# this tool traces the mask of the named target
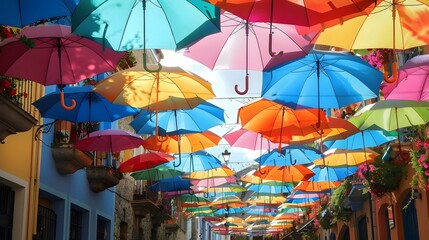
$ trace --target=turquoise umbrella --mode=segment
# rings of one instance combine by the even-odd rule
[[[294,146],[288,145],[290,146],[283,147],[280,152],[276,149],[269,152],[263,155],[257,159],[255,161],[264,166],[291,166],[297,164],[311,164],[315,160],[321,157],[322,153],[318,150],[312,147],[303,145],[292,145]]]
[[[332,141],[324,141],[324,144],[327,148],[332,149],[337,148],[353,150],[359,149],[363,149],[367,147],[372,147],[379,146],[383,144],[394,140],[397,138],[390,133],[382,129],[378,130],[372,130],[368,129],[359,132],[345,139],[341,139]]]
[[[126,1],[122,0],[81,0],[78,5],[72,17],[72,25],[73,33],[92,39],[113,49],[119,51],[141,49],[160,49],[179,50],[200,39],[207,35],[220,32],[220,10],[216,7],[207,2],[200,0],[130,0]]]

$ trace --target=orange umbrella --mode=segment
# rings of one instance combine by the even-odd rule
[[[208,205],[211,206],[218,208],[225,208],[229,207],[230,208],[243,207],[247,205],[246,203],[242,202],[240,198],[234,195],[230,195],[226,196],[222,196],[215,199]]]
[[[182,176],[183,178],[196,179],[202,179],[220,177],[227,177],[231,176],[235,174],[236,173],[225,165],[221,166],[223,167],[218,168],[214,168],[209,170],[203,171],[196,171],[184,176]]]
[[[221,137],[210,131],[206,131],[201,133],[197,133],[185,134],[177,136],[172,136],[158,137],[154,135],[143,141],[143,146],[145,149],[157,151],[167,153],[189,153],[198,151],[207,148],[217,146],[217,145],[221,139]],[[180,152],[179,147],[178,140],[180,143]]]
[[[120,164],[120,171],[124,173],[125,172],[133,172],[147,169],[155,167],[159,165],[167,162],[174,159],[174,157],[170,155],[164,153],[156,152],[151,152],[147,153],[144,153],[133,157]]]
[[[275,180],[285,182],[297,182],[308,179],[309,178],[314,175],[314,173],[304,165],[296,165],[294,166],[265,166],[260,169],[260,170],[255,172],[254,175],[257,176],[261,177],[262,179]]]
[[[375,159],[379,154],[368,148],[363,151],[361,150],[350,150],[338,149],[328,150],[325,154],[326,156],[318,159],[314,161],[314,165],[335,167],[340,166],[357,166],[364,163],[371,163],[375,161]]]
[[[338,187],[341,183],[340,181],[330,182],[321,182],[307,181],[303,181],[293,189],[298,190],[300,190],[306,192],[320,192],[325,190],[332,189]]]

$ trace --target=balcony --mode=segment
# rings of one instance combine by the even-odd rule
[[[3,143],[6,138],[10,135],[28,131],[37,123],[37,120],[30,114],[33,109],[31,103],[32,99],[29,94],[34,85],[29,81],[18,80],[4,77],[5,78],[0,80],[0,83],[7,81],[7,88],[4,84],[0,85],[0,142]],[[13,94],[8,92],[8,91],[13,88]]]
[[[175,226],[169,226],[174,219],[171,215],[171,206],[170,199],[158,199],[158,193],[148,190],[142,190],[141,192],[140,183],[142,181],[137,181],[136,180],[137,184],[135,188],[133,200],[131,203],[135,215],[139,217],[144,217],[148,214],[150,214],[152,223],[154,225],[160,226],[162,222],[163,224],[167,223],[166,227],[171,228],[175,228]]]
[[[92,158],[92,154],[85,152],[75,148],[74,145],[78,138],[79,132],[73,123],[66,121],[55,121],[55,129],[54,142],[51,147],[51,150],[56,169],[60,174],[65,175],[74,173],[78,170],[92,165],[93,161]]]
[[[90,187],[92,191],[96,192],[100,192],[105,190],[110,187],[112,187],[118,184],[123,177],[123,175],[121,172],[110,167],[104,166],[88,166],[90,167],[86,167],[86,173],[88,182]]]

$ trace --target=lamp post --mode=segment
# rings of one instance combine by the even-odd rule
[[[229,152],[226,148],[223,153],[222,151],[222,156],[226,165],[227,167],[230,159],[231,152]]]

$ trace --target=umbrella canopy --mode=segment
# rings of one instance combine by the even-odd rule
[[[340,47],[346,49],[364,49],[379,48],[402,49],[407,49],[418,46],[427,45],[429,42],[415,27],[415,23],[419,23],[419,29],[423,29],[428,27],[429,23],[423,19],[419,22],[419,16],[423,13],[429,11],[429,6],[423,4],[417,0],[405,0],[401,1],[393,0],[386,0],[377,5],[370,14],[364,15],[345,21],[341,24],[328,28],[321,32],[316,42],[323,45],[334,46]]]
[[[158,181],[156,181],[150,186],[148,188],[153,191],[168,191],[166,192],[173,191],[177,191],[190,189],[192,185],[188,179],[184,179],[179,176],[175,176],[177,177],[163,179]]]
[[[217,186],[206,188],[202,190],[202,192],[209,193],[220,193],[221,195],[230,194],[228,193],[235,194],[239,192],[245,192],[246,190],[246,188],[245,188],[240,185],[236,183],[228,183]]]
[[[302,181],[293,189],[296,190],[304,192],[312,193],[316,192],[317,193],[334,189],[341,185],[341,181],[323,181],[319,182],[313,181]],[[319,197],[321,196],[307,195],[299,195],[292,197],[287,197],[290,198],[308,198]],[[308,196],[313,196],[311,197]]]
[[[77,4],[75,0],[15,0],[11,1],[0,1],[0,8],[3,12],[0,17],[0,24],[2,25],[18,27],[22,28],[22,27],[38,22],[38,21],[50,18],[70,17],[74,11]]]
[[[263,135],[254,131],[248,130],[243,128],[226,134],[222,137],[232,146],[230,147],[237,147],[249,149],[254,150],[263,150],[277,148],[278,144],[274,143],[267,139],[263,137]]]
[[[204,188],[213,187],[228,183],[233,183],[237,181],[236,177],[234,176],[230,176],[228,177],[210,178],[198,180],[191,180],[192,184],[194,188]]]
[[[114,103],[147,109],[151,111],[159,110],[159,111],[191,108],[195,107],[206,100],[213,98],[215,96],[210,83],[202,79],[179,68],[168,68],[164,67],[162,72],[154,73],[148,72],[139,67],[135,67],[111,75],[98,83],[94,90],[104,96],[110,101]]]
[[[40,26],[28,27],[21,30],[20,34],[30,39],[34,44],[34,48],[29,48],[17,38],[10,38],[3,41],[0,44],[2,50],[0,53],[0,74],[8,76],[26,79],[45,85],[68,84],[73,84],[98,74],[115,70],[120,59],[124,56],[125,52],[116,52],[110,49],[103,49],[102,45],[91,40],[71,33],[71,29],[69,26],[55,25],[48,25],[46,26]]]
[[[225,208],[230,207],[234,208],[239,207],[243,207],[247,205],[246,203],[242,202],[240,198],[234,195],[231,195],[227,196],[222,196],[215,199],[209,205],[218,208]]]
[[[181,153],[181,162],[179,159],[177,154],[175,154],[175,160],[171,162],[167,165],[173,168],[186,173],[192,173],[196,172],[209,170],[222,167],[221,161],[212,155],[204,151],[198,151],[194,153]]]
[[[246,202],[249,204],[257,206],[277,206],[284,202],[286,199],[285,197],[278,195],[271,196],[269,195],[261,195],[255,194],[257,195],[252,195]]]
[[[327,166],[336,167],[345,166],[343,167],[350,166],[357,166],[364,163],[369,163],[374,162],[375,159],[379,154],[370,149],[360,150],[351,150],[337,149],[333,149],[325,152],[325,157],[315,160],[313,164],[320,166]]]
[[[228,177],[234,175],[235,172],[226,166],[224,165],[221,166],[223,167],[219,167],[203,171],[195,171],[188,174],[184,176],[184,177],[192,179],[196,179],[199,180],[209,178],[224,177]]]
[[[368,14],[374,7],[375,1],[371,0],[361,0],[357,1],[345,0],[335,1],[335,3],[315,0],[294,1],[250,0],[208,0],[212,3],[221,8],[231,12],[238,16],[253,22],[268,22],[285,23],[303,26],[314,26],[319,25],[326,26],[330,26],[338,24],[347,19],[355,17],[362,14]]]
[[[142,145],[145,149],[167,153],[190,153],[206,149],[207,148],[217,146],[217,145],[221,139],[221,137],[210,131],[206,131],[201,133],[195,133],[185,134],[177,136],[158,136],[154,135],[144,140]]]
[[[214,214],[220,216],[225,216],[226,214],[231,215],[247,212],[247,208],[243,207],[230,207],[228,208],[221,208],[215,211]]]
[[[293,166],[266,166],[262,167],[259,171],[255,171],[254,175],[257,176],[261,177],[262,179],[275,180],[285,182],[297,182],[308,179],[309,178],[314,175],[314,173],[306,167],[302,165],[297,165]]]
[[[75,99],[76,105],[75,109],[70,110],[64,109],[58,100],[60,97],[61,92],[57,90],[44,96],[33,103],[33,104],[39,111],[44,118],[51,118],[59,120],[64,120],[72,122],[111,122],[127,116],[138,114],[139,109],[128,106],[116,104],[113,104],[99,94],[93,91],[93,86],[84,86],[80,87],[69,87],[64,89],[63,91],[65,102],[68,103]]]
[[[406,100],[425,101],[429,100],[429,54],[421,55],[414,57],[406,62],[404,65],[399,68],[399,75],[398,79],[396,83],[391,83],[396,85],[389,94],[385,94],[386,99],[393,100]]]
[[[379,86],[383,78],[382,73],[354,54],[316,51],[314,50],[303,58],[287,62],[274,68],[264,71],[262,93],[262,97],[285,105],[294,109],[301,108],[338,108],[346,106],[356,102],[377,97],[379,90]]]
[[[365,106],[360,110],[351,118],[348,120],[362,130],[376,128],[381,128],[388,131],[392,131],[393,130],[411,126],[423,125],[429,122],[429,114],[427,114],[429,110],[429,102],[425,101],[399,100],[384,100]]]
[[[303,145],[292,145],[294,146],[288,145],[290,146],[283,147],[280,152],[277,150],[273,150],[263,155],[255,160],[257,162],[261,165],[268,166],[288,166],[298,164],[298,165],[307,164],[312,164],[313,161],[321,156],[322,153],[318,150],[312,147],[307,146]]]
[[[183,207],[190,207],[207,206],[210,202],[210,200],[206,198],[192,194],[183,194],[185,195],[178,196],[174,198],[177,203],[178,201],[178,204],[176,205]]]
[[[347,177],[354,174],[354,172],[359,168],[355,166],[337,167],[332,167],[326,166],[322,168],[321,167],[317,165],[311,168],[310,169],[316,174],[310,178],[309,181],[322,182],[327,182],[342,181]]]
[[[273,185],[261,184],[253,184],[248,187],[248,191],[252,191],[254,192],[253,196],[255,194],[259,196],[272,195],[290,194],[293,188],[293,184],[289,183],[283,183],[283,185],[277,186]]]
[[[224,110],[208,102],[204,102],[191,109],[181,109],[158,112],[158,126],[160,135],[172,135],[193,133],[202,132],[221,124],[225,123]],[[130,124],[138,134],[155,134],[156,123],[155,122],[155,117],[151,111],[146,110],[142,110],[138,116],[137,115]]]
[[[324,141],[324,144],[327,148],[332,149],[336,148],[353,150],[366,148],[367,147],[372,147],[379,146],[385,143],[392,141],[397,138],[385,130],[372,130],[368,129],[359,132],[351,136],[344,139],[335,140],[331,141]]]
[[[212,5],[206,2],[198,0],[179,0],[171,2],[167,0],[145,1],[136,0],[124,2],[119,0],[101,1],[95,2],[91,0],[82,0],[79,3],[72,17],[72,27],[74,33],[90,38],[111,48],[118,51],[138,49],[164,49],[177,50],[183,48],[197,40],[207,35],[220,31],[219,9]]]
[[[116,129],[108,129],[106,130],[101,130],[95,131],[91,133],[87,137],[80,140],[75,144],[75,148],[86,151],[112,152],[117,152],[128,149],[136,148],[142,145],[143,139],[138,135],[129,132],[124,130]]]
[[[285,106],[266,99],[261,99],[240,108],[238,113],[243,128],[261,133],[265,136],[282,136],[282,131],[291,136],[294,135],[305,135],[309,132],[303,132],[302,128],[309,126],[318,122],[318,120],[325,121],[326,118],[324,113],[315,109],[308,109],[294,110]]]
[[[129,159],[122,163],[121,162],[120,168],[119,168],[121,172],[134,172],[151,168],[155,167],[168,162],[174,159],[174,157],[168,154],[157,152],[150,152],[146,153],[140,154]]]
[[[183,174],[184,173],[174,169],[168,167],[163,164],[160,165],[156,167],[144,170],[132,173],[131,175],[134,179],[139,180],[160,180],[170,178],[172,178],[183,175]]]

